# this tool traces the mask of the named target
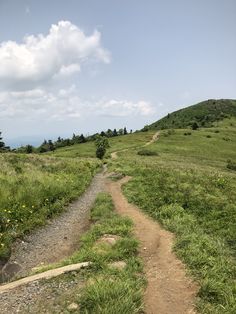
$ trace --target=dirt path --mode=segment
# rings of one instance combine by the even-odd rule
[[[98,173],[93,179],[91,184],[84,194],[76,201],[71,204],[68,210],[64,211],[61,215],[52,220],[45,226],[34,231],[23,239],[16,242],[13,247],[10,259],[3,269],[3,279],[15,279],[21,276],[26,276],[32,268],[45,264],[56,262],[72,254],[78,246],[80,236],[87,230],[89,223],[89,211],[98,193],[104,190],[104,182],[105,178],[104,173]]]
[[[160,132],[159,131],[155,133],[150,141],[145,144],[144,146],[146,146],[150,145],[159,139],[159,136]]]
[[[144,147],[149,145],[153,143],[158,140],[159,136],[159,132],[160,131],[156,132],[153,136],[151,140],[143,145]],[[117,151],[111,153],[111,158],[113,159],[117,159],[118,157],[118,153],[121,152],[128,151],[128,148],[127,148]]]
[[[196,285],[186,276],[184,265],[179,261],[171,250],[173,242],[173,235],[169,232],[161,228],[159,224],[141,212],[138,208],[133,205],[128,203],[121,190],[121,185],[127,182],[130,178],[126,177],[118,182],[112,182],[107,180],[106,189],[112,196],[117,212],[122,215],[128,216],[133,220],[135,228],[135,233],[141,244],[140,250],[140,254],[144,262],[144,268],[148,282],[144,300],[145,306],[145,310],[147,314],[177,314],[194,313],[194,308],[193,304],[197,289]]]

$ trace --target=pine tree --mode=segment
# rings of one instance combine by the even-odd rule
[[[124,135],[126,135],[128,133],[126,127],[124,127]]]
[[[79,143],[85,143],[86,141],[86,139],[82,133],[79,137]]]
[[[48,144],[48,150],[50,151],[54,151],[55,149],[54,145],[51,139],[50,141],[49,139]]]
[[[117,135],[117,130],[115,128],[113,131],[113,136],[117,136],[118,134]]]
[[[33,152],[33,146],[31,145],[26,145],[25,150],[26,153],[29,154]]]
[[[0,132],[0,150],[4,150],[5,146],[5,144],[2,140],[3,138],[1,136],[2,132]]]

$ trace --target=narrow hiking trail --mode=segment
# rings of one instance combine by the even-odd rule
[[[145,147],[153,143],[159,139],[159,131],[155,133],[150,141],[144,144],[143,147]],[[123,149],[118,151],[111,152],[111,158],[113,159],[117,159],[118,157],[118,153],[126,151],[128,151],[128,148]],[[141,145],[140,147],[142,147]]]
[[[150,314],[191,314],[195,313],[194,306],[195,297],[199,288],[191,279],[186,276],[186,271],[184,265],[175,255],[172,251],[174,236],[173,234],[165,230],[155,221],[143,213],[139,208],[134,205],[129,203],[122,192],[122,185],[128,182],[131,178],[125,177],[119,181],[115,182],[108,179],[106,183],[106,189],[112,196],[116,210],[119,214],[130,217],[134,224],[134,231],[137,238],[141,244],[139,253],[144,263],[144,269],[147,281],[147,286],[144,297],[145,313]],[[150,141],[143,145],[145,147],[152,144],[159,139],[159,132],[156,132]],[[113,152],[110,156],[114,159],[118,158],[117,152]]]
[[[147,216],[137,207],[129,203],[122,192],[122,185],[129,181],[131,177],[125,177],[119,181],[114,182],[109,179],[109,175],[104,166],[104,171],[96,175],[87,191],[75,202],[71,204],[69,209],[53,220],[46,226],[37,230],[25,238],[23,242],[17,244],[9,262],[9,266],[13,265],[14,271],[14,263],[21,266],[17,271],[17,276],[27,276],[30,270],[34,267],[42,263],[46,264],[58,261],[63,258],[70,255],[78,246],[79,239],[89,225],[89,215],[90,209],[98,193],[102,191],[106,191],[110,193],[113,199],[116,210],[119,214],[130,217],[134,223],[134,232],[140,243],[139,253],[144,263],[144,269],[147,281],[147,286],[144,297],[145,314],[191,314],[195,313],[194,308],[195,297],[198,289],[197,285],[190,280],[186,275],[185,267],[181,261],[177,259],[175,255],[172,251],[172,247],[174,238],[173,234],[161,228],[158,223]],[[58,286],[54,283],[45,281],[39,281],[30,282],[30,277],[23,279],[29,282],[27,285],[13,289],[4,293],[0,294],[0,304],[6,314],[13,311],[17,313],[24,313],[25,308],[41,298],[53,300],[55,291],[59,291],[61,296],[73,290],[75,285],[80,285],[84,283],[73,281],[67,283],[63,283]],[[159,132],[157,132],[148,143],[142,146],[147,146],[159,139]],[[112,152],[112,159],[118,158],[117,152]]]
[[[128,202],[122,193],[121,186],[129,181],[130,177],[126,177],[117,182],[107,180],[106,185],[106,189],[112,196],[116,210],[119,214],[130,217],[134,223],[134,231],[137,238],[141,244],[139,253],[144,263],[144,269],[147,281],[147,287],[144,298],[145,309],[145,313],[150,314],[195,314],[194,307],[195,296],[197,292],[197,287],[186,275],[185,268],[182,262],[178,260],[172,251],[173,239],[173,234],[161,228],[159,224],[140,211],[140,209]]]
[[[159,136],[160,132],[159,131],[155,133],[150,141],[145,144],[144,146],[146,146],[150,145],[159,139]]]

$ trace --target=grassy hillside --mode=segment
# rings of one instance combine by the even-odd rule
[[[184,128],[191,127],[195,121],[200,127],[210,127],[216,122],[224,119],[225,117],[236,116],[236,100],[222,99],[220,100],[210,100],[204,101],[195,105],[184,108],[169,114],[165,117],[147,127],[150,129],[161,129],[180,128]]]
[[[110,153],[114,151],[118,151],[129,148],[133,148],[138,147],[143,145],[147,142],[150,141],[155,131],[150,131],[146,133],[139,133],[141,132],[126,135],[109,138],[110,147],[107,151],[107,156],[110,156]],[[56,157],[94,157],[96,156],[95,152],[96,150],[94,142],[88,142],[81,144],[76,144],[71,146],[60,148],[55,151],[47,154],[52,155]]]
[[[235,261],[236,255],[236,171],[229,167],[229,158],[234,166],[236,159],[236,117],[217,122],[215,128],[192,131],[188,129],[164,130],[160,131],[160,137],[158,141],[145,148],[147,153],[140,155],[142,148],[121,152],[119,159],[111,161],[109,165],[111,170],[134,177],[124,188],[124,192],[128,199],[139,206],[151,216],[159,221],[168,229],[175,233],[177,237],[175,248],[177,254],[188,266],[190,271],[200,284],[198,308],[202,313],[236,313],[236,265]]]
[[[9,153],[0,155],[0,164],[1,162],[0,177],[1,184],[0,193],[0,259],[8,256],[11,243],[15,239],[36,226],[44,224],[46,219],[63,210],[65,204],[82,194],[90,182],[93,176],[100,164],[98,160],[86,160],[64,159],[49,157],[18,155]]]

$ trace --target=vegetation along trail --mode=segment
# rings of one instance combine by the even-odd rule
[[[117,212],[122,215],[130,217],[133,220],[135,228],[135,234],[141,243],[140,248],[140,254],[144,262],[144,268],[147,279],[147,287],[144,298],[145,310],[147,314],[172,314],[194,313],[194,298],[197,292],[197,287],[186,275],[184,265],[176,257],[172,251],[173,235],[169,232],[161,228],[159,224],[144,214],[135,206],[129,203],[124,196],[121,189],[122,184],[127,183],[130,178],[126,177],[117,182],[107,181],[106,187],[109,193],[111,193]]]
[[[44,227],[40,228],[24,237],[23,241],[21,240],[17,241],[13,247],[11,256],[8,262],[3,269],[3,279],[14,279],[20,276],[27,276],[31,269],[44,264],[53,263],[58,261],[73,253],[78,244],[79,239],[89,225],[89,211],[98,193],[104,190],[104,173],[98,173],[94,178],[91,184],[84,194],[76,201],[72,203],[66,211],[59,216],[52,220]]]

